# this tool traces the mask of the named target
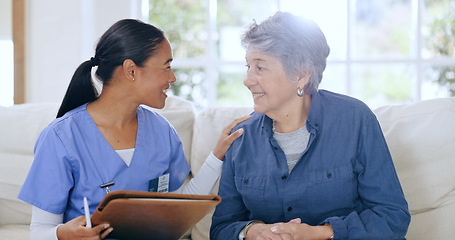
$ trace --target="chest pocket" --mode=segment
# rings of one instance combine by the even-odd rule
[[[235,182],[237,190],[241,195],[246,206],[250,211],[255,209],[258,207],[265,207],[265,191],[267,183],[267,179],[263,177],[245,176],[247,177],[237,176],[235,178]]]
[[[317,170],[310,172],[309,185],[309,195],[311,204],[315,206],[320,205],[330,205],[336,208],[353,208],[355,204],[355,201],[358,197],[357,188],[357,182],[356,175],[353,171],[352,165],[347,165],[329,169]]]
[[[353,170],[352,165],[347,165],[336,168],[320,170],[317,170],[310,172],[310,183],[313,184],[318,184],[347,179],[354,177],[354,173]]]

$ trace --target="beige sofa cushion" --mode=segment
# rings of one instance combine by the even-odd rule
[[[455,98],[445,98],[423,101],[411,104],[384,106],[374,111],[379,120],[390,150],[412,215],[411,224],[407,235],[407,239],[443,239],[455,235],[455,228],[451,226],[455,215],[455,176],[453,172],[455,165]]]
[[[16,198],[26,177],[33,160],[33,152],[35,143],[40,133],[56,116],[60,103],[30,103],[6,107],[0,107],[0,190],[0,226],[7,224],[29,224],[31,216],[31,206]],[[194,108],[192,103],[180,98],[171,96],[166,99],[166,108],[158,110],[154,109],[168,119],[169,122],[173,125],[182,141],[185,154],[188,158],[191,156],[191,143],[194,119]]]
[[[455,211],[455,175],[451,173],[455,166],[455,153],[453,149],[455,145],[455,99],[447,98],[424,101],[408,104],[387,106],[379,108],[374,111],[379,120],[390,149],[412,216],[411,224],[407,235],[407,239],[441,239],[455,234],[455,229],[451,225]],[[222,108],[208,109],[198,114],[194,125],[193,140],[195,144],[192,151],[192,173],[196,174],[206,157],[213,148],[223,127],[236,118],[250,113],[253,109],[247,108]],[[211,212],[192,229],[192,239],[208,239],[208,234],[211,222]],[[212,192],[217,194],[218,184]]]
[[[10,240],[29,240],[30,238],[30,234],[29,225],[21,224],[19,225],[0,225],[0,237],[1,239]]]
[[[39,104],[28,104],[18,105],[11,107],[0,107],[0,164],[2,167],[0,169],[0,225],[7,224],[29,224],[31,215],[31,207],[16,198],[24,181],[33,160],[33,151],[35,142],[41,130],[49,124],[55,118],[59,104],[49,103],[41,103]]]
[[[194,125],[193,138],[193,145],[191,157],[191,170],[194,176],[196,175],[207,157],[215,146],[223,128],[230,124],[235,119],[249,114],[254,110],[250,107],[218,107],[216,108],[211,108],[204,110],[197,115]],[[213,214],[214,210],[213,210],[208,214],[198,223],[192,228],[191,237],[194,240],[198,240],[209,239],[209,231],[211,223],[211,218]],[[218,194],[218,182],[211,193]]]

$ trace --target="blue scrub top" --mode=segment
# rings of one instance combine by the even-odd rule
[[[141,107],[137,109],[138,126],[135,150],[130,166],[127,166],[103,136],[86,109],[86,103],[52,122],[49,126],[42,131],[35,145],[35,158],[18,198],[48,212],[59,214],[64,213],[64,222],[84,214],[83,203],[83,196],[88,197],[91,215],[106,195],[106,191],[99,186],[113,181],[114,185],[110,187],[110,191],[121,190],[147,191],[149,181],[168,173],[170,174],[169,191],[174,191],[180,187],[188,175],[190,169],[184,154],[181,142],[175,130],[166,119],[159,114]]]

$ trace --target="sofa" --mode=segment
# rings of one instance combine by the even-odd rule
[[[441,98],[404,104],[379,107],[373,111],[378,118],[389,146],[409,207],[412,217],[407,239],[443,239],[455,236],[455,228],[453,224],[455,216],[455,98]],[[25,178],[33,160],[33,148],[40,131],[55,118],[59,103],[28,103],[9,107],[0,107],[0,239],[13,240],[22,240],[29,239],[29,226],[31,214],[31,206],[17,199],[17,195]],[[191,167],[191,175],[195,175],[214,146],[222,129],[235,118],[246,115],[252,111],[252,107],[214,107],[197,112],[192,103],[177,97],[170,96],[166,101],[166,107],[157,111],[169,120],[177,131],[182,141],[185,154]],[[207,239],[210,226],[213,211],[208,214],[187,233],[183,238],[200,240]],[[212,193],[217,194],[218,185],[216,185]]]

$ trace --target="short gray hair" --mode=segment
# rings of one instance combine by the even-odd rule
[[[283,65],[288,79],[292,80],[296,77],[304,76],[306,73],[311,72],[311,76],[304,88],[305,93],[310,95],[316,92],[321,81],[323,72],[326,67],[326,60],[330,52],[325,36],[317,24],[311,20],[302,17],[298,17],[290,13],[278,12],[258,25],[255,21],[242,37],[242,46],[246,49],[251,45],[257,50],[265,54],[279,58]]]

